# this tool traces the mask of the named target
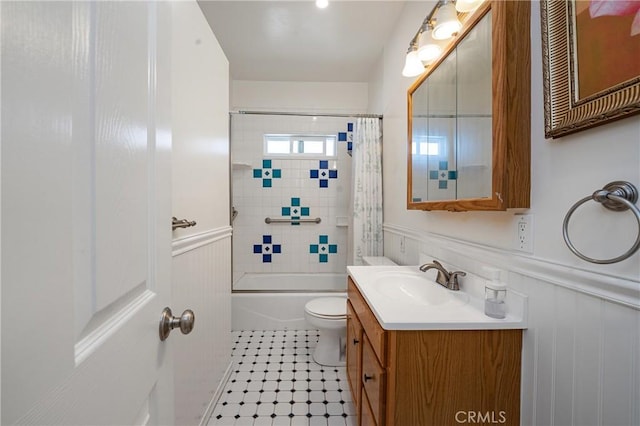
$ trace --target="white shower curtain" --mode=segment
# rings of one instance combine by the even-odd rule
[[[354,258],[348,260],[350,264],[363,265],[362,256],[383,256],[382,207],[382,180],[381,139],[380,118],[357,118],[354,131],[352,177],[352,202],[351,245],[352,249],[350,253]]]

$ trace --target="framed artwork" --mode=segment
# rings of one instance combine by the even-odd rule
[[[640,112],[640,0],[542,0],[541,5],[545,131],[546,138],[555,138],[629,116]]]

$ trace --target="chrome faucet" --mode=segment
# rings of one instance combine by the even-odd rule
[[[466,272],[460,271],[448,272],[439,261],[433,260],[433,263],[428,263],[423,265],[419,268],[423,273],[430,269],[438,269],[438,274],[436,278],[436,282],[450,290],[457,291],[459,290],[458,276],[466,276]]]

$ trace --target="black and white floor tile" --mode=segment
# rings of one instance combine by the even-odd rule
[[[264,331],[245,330],[233,332],[233,357],[234,369],[209,421],[208,426],[350,426],[356,425],[356,415],[347,380],[345,367],[326,367],[313,362],[312,354],[318,338],[318,332],[311,330],[294,330]]]

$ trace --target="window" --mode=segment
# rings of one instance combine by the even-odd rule
[[[282,135],[266,134],[264,137],[264,154],[269,156],[322,158],[333,157],[337,155],[336,151],[337,137],[334,135]]]
[[[432,136],[427,137],[419,138],[418,137],[418,141],[412,143],[412,154],[415,155],[433,156],[444,155],[445,153],[444,145],[446,141],[444,137]]]

